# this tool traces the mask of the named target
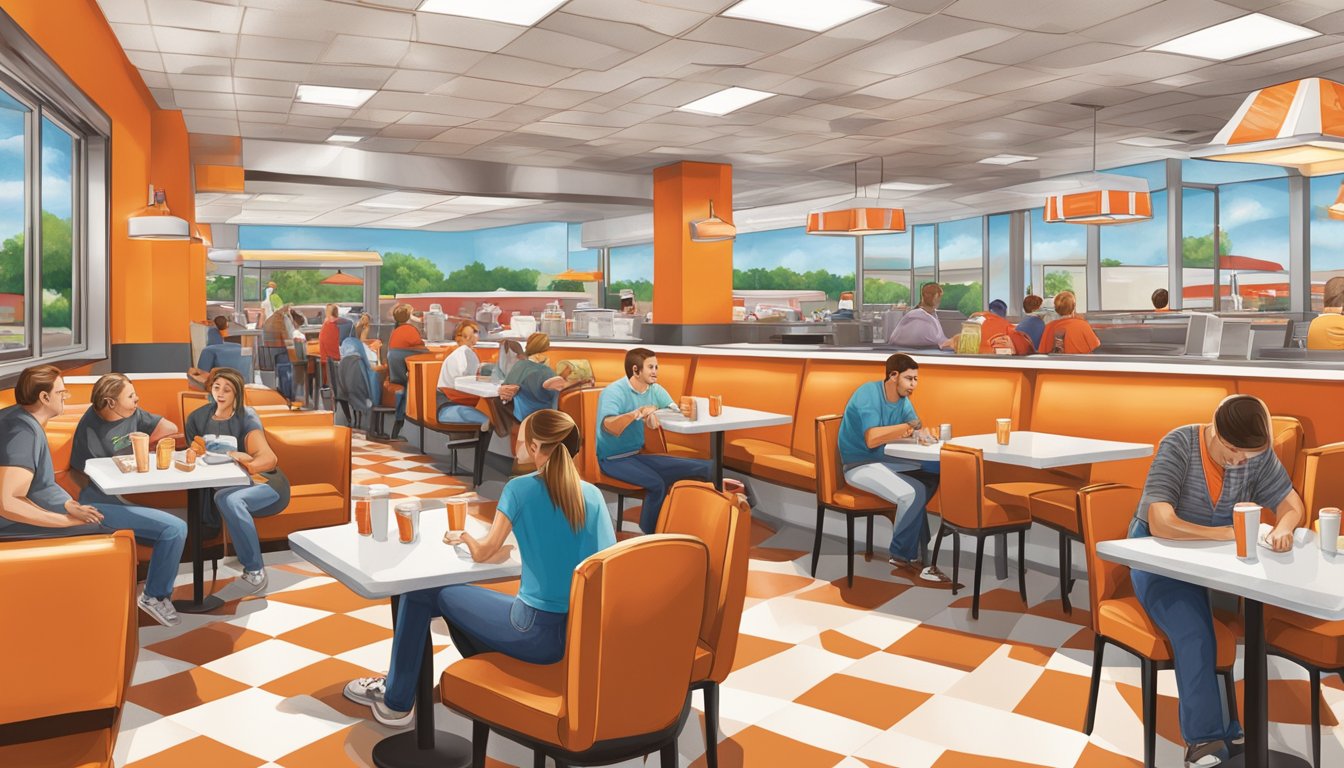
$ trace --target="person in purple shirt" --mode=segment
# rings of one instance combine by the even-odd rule
[[[951,348],[952,342],[946,336],[936,315],[936,310],[943,294],[941,286],[936,283],[927,283],[922,286],[920,304],[904,315],[893,330],[888,343],[893,346],[910,349]]]

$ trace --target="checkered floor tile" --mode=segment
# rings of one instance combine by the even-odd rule
[[[723,768],[936,768],[1034,766],[1093,768],[1140,765],[1142,742],[1138,664],[1121,651],[1109,651],[1092,737],[1081,734],[1092,652],[1087,610],[1063,614],[1053,577],[1028,573],[1029,602],[1023,605],[1013,581],[999,583],[987,572],[980,619],[969,619],[970,597],[921,583],[879,561],[859,561],[853,587],[844,586],[845,559],[835,541],[828,541],[815,580],[808,575],[810,532],[754,523],[751,573],[734,670],[722,688],[719,759]],[[214,616],[183,616],[182,625],[171,630],[149,623],[140,630],[141,650],[116,749],[116,765],[137,768],[168,766],[369,766],[372,745],[391,732],[340,695],[347,680],[385,670],[392,644],[389,606],[360,598],[291,553],[267,555],[271,584],[265,597],[233,598]],[[386,446],[356,441],[353,480],[389,483],[395,495],[458,491],[461,481],[443,476],[429,456],[401,454]],[[1292,664],[1271,660],[1271,743],[1280,750],[1307,755],[1309,707],[1305,674]],[[1158,765],[1179,765],[1182,757],[1173,677],[1167,671],[1159,676]],[[1332,676],[1324,691],[1323,765],[1344,764],[1344,731],[1336,717],[1344,711],[1344,684]],[[679,740],[680,765],[704,767],[703,720],[698,707]],[[490,766],[531,766],[531,753],[498,736],[490,740]],[[440,623],[434,637],[436,673],[459,658]],[[437,704],[438,729],[468,737],[468,722]],[[237,562],[223,563],[215,588],[228,599]],[[1086,601],[1086,583],[1077,584],[1073,598]]]

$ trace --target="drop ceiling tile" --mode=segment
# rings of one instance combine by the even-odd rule
[[[623,128],[644,122],[650,116],[625,109],[619,109],[601,113],[572,110],[555,113],[546,117],[544,122],[580,126]]]
[[[487,142],[504,134],[502,132],[460,127],[456,127],[442,132],[433,137],[433,141],[441,143],[449,143],[473,146]]]
[[[654,141],[665,144],[689,145],[711,140],[720,137],[716,132],[707,129],[673,125],[663,125],[648,123],[625,129],[613,135],[614,138],[627,141]]]
[[[618,130],[617,128],[544,122],[537,122],[522,126],[519,130],[524,133],[529,133],[579,139],[586,141],[602,138]]]
[[[793,78],[778,85],[771,90],[783,95],[790,95],[820,101],[831,101],[849,96],[855,90],[848,86],[822,82],[806,78]],[[879,102],[885,104],[885,99]]]
[[[298,9],[279,11],[255,7],[247,7],[239,30],[244,35],[285,38],[297,41],[307,41],[326,42],[336,35],[331,29],[321,23],[314,23],[314,17],[318,14],[304,14]]]
[[[898,75],[950,60],[1001,43],[1018,35],[1018,31],[995,27],[985,27],[974,22],[938,16],[917,23],[864,49],[839,59],[838,63],[876,72]]]
[[[1083,36],[1099,41],[1147,47],[1244,15],[1244,11],[1213,0],[1165,0],[1122,17],[1090,27],[1080,32]]]
[[[224,58],[177,54],[163,54],[163,62],[166,73],[173,74],[218,75],[227,76],[232,73],[229,59]]]
[[[380,89],[395,70],[385,67],[321,64],[311,65],[306,82],[311,84],[360,89]]]
[[[491,54],[467,70],[466,74],[480,78],[543,87],[551,86],[573,73],[573,69],[499,54]]]
[[[148,24],[150,21],[144,0],[99,0],[100,9],[107,20],[112,23],[125,24]]]
[[[848,117],[862,111],[855,108],[841,106],[829,103],[817,103],[798,110],[797,115],[826,120],[833,120]]]
[[[643,77],[640,72],[622,67],[614,67],[605,71],[596,71],[586,70],[580,71],[555,83],[554,87],[559,88],[602,93],[608,93],[622,87]]]
[[[261,112],[242,110],[237,111],[237,118],[240,123],[259,123],[282,124],[286,123],[288,119],[288,113],[263,111]]]
[[[485,100],[514,104],[524,102],[540,93],[542,89],[535,87],[464,76],[457,76],[433,89],[432,93],[463,98]]]
[[[419,154],[454,157],[463,156],[469,153],[472,159],[484,159],[482,150],[475,145],[438,142],[422,142],[417,144],[413,152]],[[499,160],[510,159],[506,154]]]
[[[387,125],[400,121],[410,113],[406,110],[389,110],[372,108],[365,106],[357,110],[352,116],[352,120],[368,121],[370,124]]]
[[[123,49],[129,50],[158,51],[157,42],[154,37],[153,28],[145,24],[133,24],[111,23],[111,27]]]
[[[414,28],[414,16],[400,11],[361,7],[340,3],[323,3],[324,10],[314,18],[324,27],[336,31],[347,31],[357,30],[359,35],[405,41],[410,39]]]
[[[410,42],[409,49],[399,65],[403,70],[410,69],[447,73],[462,73],[484,58],[487,54],[480,51],[441,45],[436,45],[419,42]]]
[[[1058,74],[1040,72],[1035,70],[1019,67],[1001,67],[1001,68],[984,72],[957,83],[957,88],[979,95],[989,96],[1013,91],[1033,85],[1051,81],[1059,78]]]
[[[1005,65],[1015,65],[1028,63],[1039,57],[1061,50],[1090,42],[1076,35],[1054,35],[1031,32],[1023,32],[1005,41],[964,55],[967,58]]]
[[[156,26],[155,35],[159,50],[164,53],[188,54],[231,58],[236,55],[238,46],[238,35]]]
[[[305,223],[310,226],[342,227],[359,226],[365,225],[387,217],[387,213],[376,213],[347,208],[343,208],[328,212],[310,219]]]
[[[706,19],[708,14],[680,9],[642,0],[570,0],[564,7],[565,12],[599,19],[636,24],[665,35],[679,35]]]
[[[292,98],[275,96],[260,96],[248,94],[240,94],[235,96],[235,101],[238,109],[261,112],[288,113],[293,102]]]
[[[430,139],[442,132],[439,126],[399,124],[389,125],[378,131],[379,136],[392,139],[411,140],[422,142]]]
[[[319,60],[323,62],[339,64],[356,64],[395,67],[408,52],[409,42],[405,40],[398,40],[342,34],[336,36]]]
[[[956,59],[935,65],[861,89],[859,93],[893,100],[904,99],[941,87],[983,74],[996,69],[995,65],[968,59]]]
[[[166,68],[162,55],[157,52],[147,51],[125,51],[127,58],[137,69],[151,73],[162,73]]]
[[[453,116],[427,112],[412,111],[407,113],[398,123],[406,125],[427,126],[437,126],[441,129],[457,125],[461,125],[471,122],[471,118]]]
[[[150,87],[149,90],[159,108],[164,109],[178,109],[174,98],[174,91],[170,88],[167,89]]]
[[[353,110],[349,108],[326,105],[321,105],[294,101],[289,109],[291,116],[307,116],[338,119],[342,120],[347,119],[353,115]]]
[[[564,11],[567,6],[561,6],[560,11],[550,14],[538,24],[537,28],[544,29],[586,39],[595,42],[638,53],[649,50],[667,40],[667,36],[638,25],[576,15]]]
[[[813,37],[815,33],[805,30],[748,20],[714,16],[685,34],[682,39],[748,48],[763,53],[776,53],[797,45]]]
[[[690,82],[673,82],[666,84],[638,97],[637,102],[673,107],[678,107],[723,90],[722,86],[712,83]]]
[[[234,91],[239,94],[282,97],[292,99],[296,91],[296,83],[281,80],[259,79],[243,77],[233,77]]]
[[[199,117],[184,113],[184,121],[188,132],[234,135],[239,134],[239,123],[235,120],[216,118]]]
[[[1073,32],[1105,22],[1154,4],[1158,0],[1119,0],[1103,3],[1062,3],[1055,0],[1015,0],[1011,3],[1005,3],[1000,0],[958,0],[942,11],[945,15],[1002,26],[1054,34]]]
[[[216,75],[168,74],[167,78],[171,86],[176,89],[185,90],[228,92],[232,93],[234,89],[234,82],[232,77]]]
[[[236,77],[263,80],[278,80],[296,83],[306,82],[309,72],[314,68],[310,64],[254,60],[248,59],[238,59],[233,62],[233,73]]]
[[[150,88],[169,89],[171,88],[167,75],[161,72],[140,68],[140,75],[146,86]]]
[[[454,76],[441,72],[412,70],[399,67],[391,76],[383,87],[388,90],[416,93],[428,93],[448,82]]]
[[[629,61],[625,66],[642,72],[647,75],[664,76],[685,65],[731,66],[748,64],[761,56],[758,52],[745,48],[675,39],[667,42]]]
[[[363,149],[371,151],[402,153],[411,153],[415,147],[421,143],[418,139],[398,139],[376,136],[361,141],[358,146]]]
[[[338,127],[343,121],[342,117],[332,117],[291,113],[286,119],[285,124],[294,127],[321,129],[329,132]],[[328,137],[324,134],[319,139],[324,141]]]
[[[808,72],[808,79],[817,80],[838,85],[849,86],[850,89],[865,87],[890,78],[889,74],[861,69],[850,65],[837,62],[817,67]]]
[[[238,57],[244,59],[290,62],[309,64],[316,62],[326,49],[327,43],[323,41],[314,41],[280,37],[275,37],[244,34],[239,37]]]
[[[236,109],[233,92],[211,92],[184,90],[175,90],[174,100],[178,107],[185,109],[228,110]]]
[[[504,54],[574,69],[594,69],[603,70],[619,64],[635,55],[633,52],[577,37],[549,30],[533,28],[528,30],[499,52]]]
[[[846,40],[873,41],[883,38],[922,20],[927,12],[894,7],[888,7],[833,28],[822,34],[826,37]],[[889,5],[897,5],[889,0],[884,0]]]
[[[497,52],[519,37],[527,28],[519,26],[484,20],[430,13],[416,13],[414,41],[486,52]]]
[[[514,123],[519,126],[544,119],[554,113],[553,109],[528,105],[517,105],[508,108],[493,117],[497,120]]]
[[[403,109],[409,111],[428,112],[459,117],[482,118],[494,117],[510,105],[495,102],[483,101],[439,95],[414,94],[388,91],[383,91],[376,94],[366,103],[368,107],[380,109]]]
[[[149,17],[154,25],[216,32],[236,35],[239,31],[244,9],[235,6],[191,0],[148,0]]]
[[[1053,51],[1045,52],[1029,61],[1031,67],[1054,70],[1070,70],[1112,61],[1143,49],[1137,47],[1082,40],[1076,45]]]
[[[547,89],[528,101],[528,105],[557,109],[568,109],[584,103],[600,95],[599,93],[591,91],[552,87]]]

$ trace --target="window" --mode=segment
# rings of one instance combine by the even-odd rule
[[[899,234],[867,236],[863,240],[863,300],[865,304],[889,304],[899,306],[910,304],[910,289],[912,233],[908,230]]]
[[[1043,221],[1044,208],[1031,209],[1029,216],[1028,292],[1042,296],[1048,304],[1055,294],[1063,290],[1070,290],[1075,293],[1078,307],[1083,308],[1087,306],[1085,271],[1087,249],[1086,226],[1062,223],[1047,224]]]
[[[937,239],[938,279],[944,291],[940,308],[957,310],[967,315],[984,310],[983,285],[983,263],[984,255],[983,218],[976,217],[937,224]]]
[[[1221,286],[1228,286],[1229,299],[1221,309],[1230,310],[1285,311],[1289,309],[1288,289],[1289,213],[1288,183],[1286,177],[1219,185],[1218,219],[1222,237],[1220,244],[1226,248],[1221,254],[1219,281]]]
[[[806,235],[804,228],[798,227],[742,234],[738,235],[733,244],[733,288],[737,290],[820,291],[826,293],[826,304],[834,305],[842,291],[853,291],[856,248],[854,238]]]
[[[11,374],[36,363],[75,358],[106,358],[108,349],[106,321],[89,322],[90,317],[103,318],[107,311],[107,237],[108,141],[110,121],[7,17],[0,16],[0,342],[0,375]]]
[[[1315,311],[1322,310],[1324,285],[1332,277],[1344,275],[1344,220],[1328,218],[1327,210],[1336,200],[1344,183],[1344,174],[1310,179],[1310,221],[1311,261],[1310,265],[1312,290],[1310,308]]]
[[[911,304],[917,304],[920,299],[922,286],[927,283],[935,282],[937,278],[936,266],[936,225],[926,224],[913,226],[912,239],[912,250],[913,268],[911,290],[912,297]]]
[[[1133,223],[1100,226],[1100,265],[1102,269],[1102,284],[1101,306],[1102,310],[1148,310],[1152,308],[1151,295],[1156,289],[1168,287],[1167,242],[1167,191],[1163,190],[1151,193],[1153,218]]]
[[[618,296],[621,289],[633,290],[638,311],[642,313],[652,310],[653,290],[653,243],[609,248],[610,292]]]
[[[988,295],[990,300],[1001,299],[1008,305],[1010,314],[1018,313],[1017,297],[1010,296],[1011,214],[1001,214],[988,217],[988,252],[989,258]]]

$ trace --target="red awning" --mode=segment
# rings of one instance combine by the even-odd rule
[[[1219,260],[1219,267],[1223,270],[1281,272],[1286,270],[1283,266],[1275,262],[1251,257],[1234,255],[1222,255]]]
[[[337,273],[326,278],[319,283],[329,285],[351,286],[364,285],[363,279],[357,276],[351,275],[346,275],[339,269]]]

